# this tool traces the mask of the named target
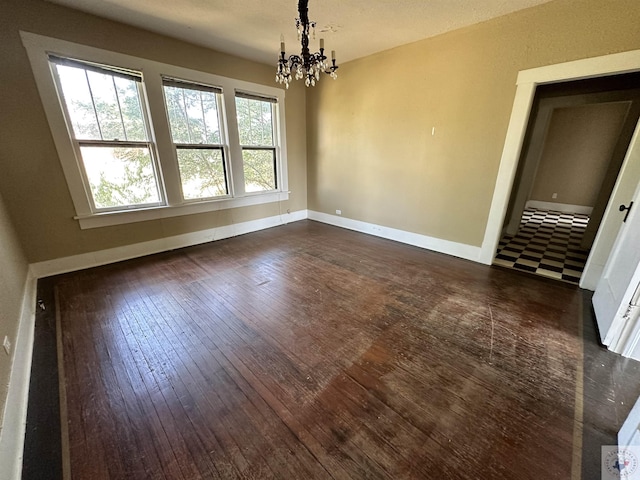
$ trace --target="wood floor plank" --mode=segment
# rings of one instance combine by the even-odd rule
[[[202,338],[208,346],[214,345],[212,349],[215,353],[216,361],[223,365],[226,372],[265,417],[270,417],[274,414],[279,415],[281,421],[290,431],[281,431],[278,440],[289,439],[291,433],[295,434],[296,439],[308,437],[303,444],[304,448],[300,451],[301,444],[296,445],[292,451],[300,461],[307,461],[306,449],[311,449],[312,455],[322,457],[322,451],[314,448],[315,444],[307,435],[306,431],[296,422],[292,419],[289,412],[283,409],[282,405],[274,398],[268,390],[264,389],[255,376],[250,373],[239,359],[234,355],[233,350],[227,349],[223,351],[215,347],[214,341],[223,344],[217,333],[210,330],[211,326],[210,317],[205,317],[205,322],[200,325]],[[323,478],[323,471],[317,469],[317,465],[312,464],[313,478]],[[197,316],[196,312],[192,312],[193,317]],[[340,478],[348,478],[346,475]]]
[[[565,479],[571,476],[577,362],[581,346],[578,329],[582,293],[577,288],[538,279],[307,221],[244,236],[66,275],[57,279],[65,366],[71,467],[74,478],[247,478],[345,478]]]
[[[231,397],[235,390],[234,385],[225,380],[224,375],[219,374],[219,369],[214,367],[211,372],[204,374],[199,364],[200,359],[194,358],[189,351],[176,349],[176,345],[180,344],[178,337],[166,338],[169,346],[164,348],[181,363],[181,357],[190,358],[189,365],[183,364],[186,376],[191,378],[190,382],[184,384],[185,391],[189,392],[190,402],[201,415],[201,407],[190,394],[200,395],[207,400],[207,405],[224,418],[228,418],[229,423],[236,428],[226,428],[230,431],[236,430],[239,438],[246,437],[253,448],[248,448],[245,454],[244,471],[251,471],[246,475],[256,477],[269,478],[273,476],[270,465],[269,445],[258,445],[256,441],[256,434],[247,418],[243,416],[238,408],[245,399],[227,401],[227,397]],[[201,385],[211,384],[215,378],[216,382],[215,388],[202,389]],[[204,425],[216,419],[200,418]],[[150,313],[157,318],[161,316],[160,312],[155,311]],[[218,396],[217,390],[224,390],[226,395]],[[156,309],[157,305],[149,305],[150,308]],[[238,444],[238,437],[234,440]],[[170,326],[163,330],[168,331]],[[207,366],[212,366],[210,361]],[[194,365],[198,368],[190,368]]]
[[[281,388],[275,388],[271,378],[281,379],[284,370],[278,366],[277,358],[266,358],[264,353],[256,351],[251,345],[232,333],[225,323],[221,322],[215,330],[208,330],[213,340],[231,348],[223,349],[224,354],[235,369],[239,370],[245,379],[250,380],[251,386],[262,391],[270,406],[283,414],[282,405],[288,410],[294,412],[300,408],[299,400],[302,398],[294,393],[293,406],[285,407],[290,404],[291,395],[284,394]],[[350,468],[360,469],[358,474],[362,475],[374,471],[374,469],[354,466],[352,457],[339,452],[337,460],[341,463],[346,462],[350,464]],[[212,314],[219,318],[215,312],[202,310],[202,306],[207,304],[204,302],[196,302],[198,312],[205,328],[210,328],[206,320],[211,318]],[[333,440],[330,430],[321,425],[325,444],[332,445]],[[360,463],[367,463],[367,459],[358,450],[353,453]],[[296,426],[293,430],[300,434],[300,429]],[[322,418],[322,411],[314,419]],[[287,391],[291,392],[291,387],[285,387]],[[272,378],[271,375],[275,368],[276,372]],[[303,384],[302,380],[298,380],[298,385]],[[268,391],[269,395],[264,394]]]
[[[184,408],[191,401],[179,392],[188,392],[184,385],[183,378],[175,372],[175,366],[168,355],[171,350],[171,343],[158,341],[157,334],[158,329],[153,316],[145,309],[137,292],[128,292],[122,305],[124,316],[121,325],[124,330],[127,342],[131,342],[132,347],[142,353],[137,367],[147,382],[152,393],[161,409],[161,417],[171,419],[168,423],[172,429],[171,438],[177,434],[180,439],[180,448],[173,452],[182,468],[196,466],[196,472],[190,472],[189,477],[197,472],[202,476],[217,477],[217,469],[204,450],[202,439],[204,434],[200,428],[206,428],[206,424],[194,419]]]
[[[210,383],[209,379],[211,366],[215,365],[216,379],[224,384],[224,391],[233,393],[233,398],[242,409],[251,425],[263,436],[268,443],[270,449],[267,453],[267,460],[275,459],[279,471],[283,467],[289,470],[291,466],[287,460],[292,455],[296,454],[304,469],[311,465],[310,471],[303,472],[303,477],[312,474],[312,478],[321,478],[326,472],[318,469],[316,464],[305,449],[300,450],[300,445],[273,411],[262,409],[256,405],[254,400],[248,396],[242,386],[237,384],[229,373],[224,370],[214,355],[210,355],[202,366],[198,360],[191,356],[203,377]],[[200,340],[196,333],[204,333],[201,328],[189,331],[183,330],[180,335],[185,341],[185,347],[192,352],[201,349]],[[157,312],[161,315],[166,315],[169,319],[180,313],[163,304],[163,312]],[[297,470],[282,474],[288,477],[295,478],[301,474]],[[286,449],[276,447],[279,441],[284,443]],[[214,346],[214,351],[219,352],[218,348]],[[233,409],[233,403],[228,408]]]
[[[81,422],[85,425],[84,432],[84,440],[90,445],[89,449],[100,453],[104,457],[92,474],[96,478],[104,478],[124,476],[123,461],[118,454],[114,460],[108,458],[110,452],[117,452],[119,448],[117,430],[118,421],[113,420],[126,412],[118,400],[117,389],[110,390],[110,395],[96,396],[94,400],[83,405],[80,411]],[[78,337],[84,339],[90,346],[92,352],[91,361],[86,364],[77,364],[79,377],[67,377],[67,388],[81,395],[87,395],[90,399],[96,392],[105,391],[104,386],[109,383],[111,366],[110,362],[103,366],[100,365],[101,352],[99,347],[105,345],[99,338],[99,329],[93,321],[88,322],[84,319],[96,317],[92,299],[81,294],[72,300],[78,303],[79,315],[72,315],[70,321],[74,322],[77,326]],[[88,456],[81,456],[78,460],[92,466],[95,460]],[[72,442],[80,440],[78,436],[72,435]],[[125,440],[132,440],[128,431]]]
[[[271,447],[271,442],[270,444],[261,446],[260,449],[265,452],[264,458],[277,469],[281,470],[282,466],[287,466],[287,462],[284,462],[284,457],[280,458],[276,455],[273,454],[278,452],[269,451]],[[163,316],[163,313],[157,308],[160,301],[149,304],[150,308],[156,308],[155,316]],[[233,384],[228,384],[226,391],[231,392],[235,391]],[[164,310],[170,309],[170,305],[164,303],[161,308]],[[169,318],[172,316],[181,313],[173,310],[168,313],[170,313]],[[246,436],[251,439],[256,437],[249,431]],[[264,477],[264,474],[254,473],[254,477]],[[281,476],[291,476],[281,471],[280,471]],[[240,404],[243,408],[245,404],[241,401]],[[268,438],[269,433],[263,430]],[[252,460],[251,464],[256,464],[256,462]],[[183,338],[185,333],[183,330],[182,334]],[[233,413],[234,409],[229,410]],[[220,374],[218,378],[222,378]],[[243,425],[241,421],[239,424]],[[222,399],[224,402],[224,397]]]

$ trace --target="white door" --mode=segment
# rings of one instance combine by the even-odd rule
[[[635,178],[636,188],[633,197],[624,200],[627,207],[633,200],[633,206],[631,211],[618,212],[621,222],[627,212],[627,219],[620,229],[592,299],[602,343],[618,353],[623,353],[627,339],[632,331],[636,330],[634,325],[628,325],[635,320],[629,315],[629,308],[637,288],[640,272],[640,178]],[[628,154],[627,160],[639,161],[640,157],[640,144],[637,129]],[[617,202],[607,208],[612,210],[618,208]]]
[[[640,121],[639,121],[630,143],[609,201],[601,222],[583,272],[580,283],[580,287],[589,290],[595,291],[605,271],[605,267],[613,252],[614,245],[623,225],[624,213],[620,213],[618,209],[621,204],[629,204],[640,181]],[[606,331],[600,327],[603,339]]]

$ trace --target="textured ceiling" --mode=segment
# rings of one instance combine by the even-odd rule
[[[297,16],[297,0],[172,0],[168,1],[148,0],[47,0],[55,3],[208,47],[263,63],[275,63],[279,48],[280,35],[283,33],[288,44],[287,53],[298,53],[294,20]],[[365,0],[361,1],[329,0],[309,0],[309,19],[317,22],[318,38],[322,29],[327,50],[336,50],[339,63],[412,42],[550,1],[546,0]],[[312,52],[318,49],[317,40],[312,45]]]

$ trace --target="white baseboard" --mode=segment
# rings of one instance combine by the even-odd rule
[[[309,210],[308,215],[309,219],[336,226],[368,234],[434,251],[477,262],[480,262],[481,247],[473,246],[427,236],[402,230],[392,228],[337,216],[315,211]]]
[[[14,347],[14,353],[2,428],[0,435],[0,479],[5,480],[17,480],[21,478],[23,453],[28,401],[33,345],[34,340],[35,310],[37,290],[37,279],[30,274],[26,281],[18,331]]]
[[[547,202],[532,200],[526,202],[525,208],[530,208],[546,210],[559,211],[565,213],[575,213],[580,214],[591,215],[593,208],[588,206],[566,204],[560,203]]]
[[[307,218],[307,210],[301,210],[290,213],[239,223],[232,224],[180,235],[98,251],[30,264],[31,273],[34,277],[39,278],[98,266],[152,254],[228,238],[302,220]]]
[[[328,224],[380,237],[473,261],[479,262],[481,248],[397,229],[309,210],[301,210],[296,212],[213,228],[196,232],[92,252],[30,264],[31,275],[35,278],[40,278],[98,266],[148,255],[232,237],[302,220],[307,218]]]

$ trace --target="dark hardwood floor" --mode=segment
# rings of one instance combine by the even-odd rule
[[[202,478],[361,479],[558,479],[599,478],[599,445],[615,442],[615,433],[640,392],[640,371],[637,362],[622,359],[597,346],[586,294],[577,287],[500,268],[485,266],[310,221],[304,221],[248,235],[47,279],[45,286],[55,293],[64,360],[63,390],[66,394],[63,451],[73,479],[195,479]]]

